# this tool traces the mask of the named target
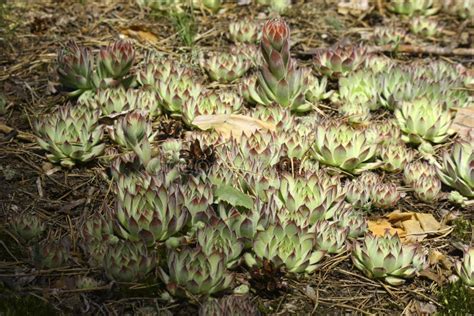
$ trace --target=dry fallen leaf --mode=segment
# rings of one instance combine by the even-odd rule
[[[437,232],[441,229],[441,224],[436,220],[432,214],[424,213],[415,213],[415,216],[418,221],[425,232]]]
[[[263,129],[274,131],[276,126],[248,116],[231,114],[220,114],[218,115],[202,115],[198,116],[193,120],[192,124],[203,130],[214,129],[220,134],[226,138],[230,138],[232,136],[239,136],[243,134],[251,134],[258,130]]]
[[[400,229],[394,228],[388,220],[384,219],[377,219],[375,220],[369,220],[368,223],[368,230],[371,232],[376,236],[384,236],[384,235],[388,229],[389,234],[395,235],[393,234],[397,233],[400,235],[405,233]]]
[[[426,238],[428,234],[424,234],[424,231],[420,224],[420,222],[415,219],[410,219],[402,222],[402,225],[406,233],[406,240],[410,242],[417,242],[422,240]]]
[[[474,105],[464,108],[459,108],[455,111],[457,112],[451,128],[458,133],[461,137],[465,137],[470,136],[474,138]]]
[[[121,30],[121,33],[126,36],[129,37],[136,39],[142,42],[147,42],[152,44],[156,44],[159,40],[157,36],[152,32],[148,30],[143,26],[137,25],[135,25]]]

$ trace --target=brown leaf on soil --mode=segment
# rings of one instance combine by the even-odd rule
[[[403,227],[406,233],[406,240],[410,242],[417,242],[421,241],[427,237],[427,234],[424,234],[424,231],[420,224],[420,222],[415,219],[410,219],[402,222]]]
[[[202,130],[215,129],[220,134],[226,138],[230,138],[232,136],[239,136],[243,134],[250,134],[254,133],[258,130],[263,129],[274,131],[276,127],[273,125],[254,118],[242,115],[226,114],[220,114],[218,115],[201,115],[196,117],[192,123],[194,125]]]
[[[465,137],[469,136],[474,137],[474,105],[464,108],[459,108],[455,111],[457,112],[451,128],[458,133],[458,136]]]
[[[121,30],[120,33],[128,37],[133,38],[142,42],[147,42],[152,44],[156,44],[159,40],[157,36],[152,32],[148,30],[143,26],[139,25],[135,25]]]
[[[392,236],[396,233],[400,235],[405,233],[400,229],[394,228],[388,220],[384,219],[378,219],[374,220],[369,220],[368,223],[368,228],[370,232],[376,236],[383,236],[387,230]]]

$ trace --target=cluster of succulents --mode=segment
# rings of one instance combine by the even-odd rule
[[[352,251],[352,260],[355,266],[367,276],[376,279],[382,279],[389,284],[394,285],[399,285],[405,283],[405,279],[411,278],[425,267],[425,255],[419,247],[413,244],[403,244],[398,236],[387,233],[381,237],[367,234],[362,242],[355,242]]]
[[[218,53],[209,53],[208,56],[201,56],[200,61],[200,65],[206,72],[212,80],[221,82],[226,83],[232,82],[241,77],[249,70],[251,63],[249,59],[242,54]]]
[[[306,89],[302,70],[297,68],[296,61],[291,58],[290,53],[290,30],[286,22],[281,19],[273,19],[266,22],[262,30],[261,49],[262,55],[265,61],[262,66],[258,74],[258,79],[250,78],[244,81],[242,91],[244,98],[253,103],[265,105],[275,102],[282,106],[287,107],[296,112],[307,112],[312,108],[306,104],[305,96],[304,96]]]
[[[410,31],[416,35],[420,35],[424,37],[433,37],[437,35],[440,31],[439,27],[436,21],[428,19],[429,18],[423,17],[415,17],[417,18],[413,18],[410,24]]]
[[[58,69],[59,79],[62,85],[67,89],[71,91],[71,95],[77,96],[87,91],[93,90],[102,87],[115,87],[119,85],[127,86],[131,84],[132,77],[128,75],[133,63],[135,54],[133,46],[130,42],[120,40],[110,45],[101,49],[97,58],[97,64],[94,64],[95,59],[90,49],[83,47],[72,41],[58,54]]]
[[[374,28],[372,40],[373,39],[377,45],[387,45],[398,46],[405,36],[406,32],[402,29],[391,26],[382,26]]]

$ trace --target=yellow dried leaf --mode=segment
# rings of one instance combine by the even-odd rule
[[[396,210],[384,216],[391,222],[394,223],[396,222],[408,220],[413,218],[414,214],[413,212],[401,212],[400,210]]]
[[[231,114],[220,114],[218,115],[203,115],[197,116],[191,123],[202,130],[213,129],[224,137],[229,138],[232,136],[239,136],[243,134],[250,134],[254,133],[258,130],[263,129],[274,131],[276,126],[248,116]]]
[[[423,233],[425,232],[421,226],[419,221],[415,219],[410,219],[402,222],[404,229],[406,233],[406,241],[410,241],[411,242],[416,241],[420,241],[427,237],[427,235]]]
[[[377,236],[381,236],[385,235],[385,232],[388,231],[393,236],[396,232],[400,236],[404,234],[403,230],[392,227],[391,223],[385,219],[379,219],[375,220],[369,220],[368,223],[368,230],[373,234]]]
[[[120,30],[122,34],[128,37],[129,37],[133,38],[142,42],[147,42],[152,44],[156,44],[159,40],[157,36],[152,32],[148,30],[142,26],[131,26],[128,28]]]
[[[415,213],[415,216],[419,222],[421,226],[425,232],[433,233],[438,231],[441,227],[441,224],[436,220],[432,214],[424,213]]]

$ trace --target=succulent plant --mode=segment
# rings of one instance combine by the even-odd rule
[[[70,256],[68,247],[65,247],[65,243],[62,241],[45,241],[40,243],[36,243],[33,247],[32,252],[33,250],[32,256],[33,260],[40,268],[51,269],[58,268],[65,265]]]
[[[75,284],[77,289],[89,290],[92,289],[97,288],[102,285],[101,282],[91,277],[85,276],[78,276],[76,280],[76,284]]]
[[[100,50],[98,61],[98,71],[99,77],[107,82],[109,80],[120,81],[130,81],[132,78],[125,78],[128,74],[133,64],[135,53],[132,43],[124,40],[120,40]]]
[[[381,147],[380,156],[384,164],[380,167],[384,170],[390,172],[398,172],[404,169],[405,166],[415,158],[415,152],[412,150],[406,147],[403,143],[399,144],[392,144],[386,145]]]
[[[261,36],[259,24],[254,21],[246,19],[241,20],[229,23],[229,33],[230,39],[236,43],[257,43]]]
[[[290,53],[290,45],[289,41],[290,33],[290,29],[284,20],[277,18],[266,21],[262,30],[261,51],[265,61],[258,75],[258,84],[262,89],[256,93],[264,92],[266,97],[261,96],[262,100],[266,98],[275,102],[296,112],[306,112],[310,110],[305,103],[304,94],[306,89],[301,70],[297,68],[296,61],[291,58]]]
[[[420,35],[424,37],[432,37],[437,35],[440,31],[438,24],[436,21],[429,19],[425,17],[416,17],[411,20],[410,25],[410,31],[416,35]]]
[[[213,187],[212,183],[209,181],[208,177],[201,173],[201,174],[195,176],[193,175],[188,175],[186,183],[182,184],[182,190],[184,198],[184,204],[189,211],[191,218],[190,218],[192,225],[199,221],[209,222],[209,220],[206,215],[208,208],[214,203]]]
[[[314,148],[315,158],[324,164],[337,167],[349,172],[356,174],[361,172],[378,166],[378,163],[370,163],[375,155],[377,147],[377,143],[367,138],[365,130],[356,129],[344,124],[330,122],[328,123],[319,125],[316,130],[316,139],[313,148]]]
[[[122,87],[111,89],[102,89],[98,90],[96,94],[91,98],[85,99],[81,99],[82,104],[94,110],[100,110],[101,115],[111,115],[125,112],[137,108],[137,104],[138,94],[136,90],[126,90]]]
[[[371,192],[371,198],[373,205],[379,208],[385,209],[386,208],[394,207],[397,203],[401,197],[400,193],[396,185],[392,183],[380,183],[375,186],[375,190]]]
[[[104,255],[103,266],[108,279],[120,282],[136,282],[144,279],[149,272],[151,272],[156,265],[157,261],[156,255],[148,250],[144,244],[137,242],[133,242],[126,240],[122,240],[109,245],[107,250]]]
[[[206,8],[210,10],[214,13],[215,13],[221,8],[222,0],[201,0],[201,1],[205,8]]]
[[[402,29],[396,28],[392,26],[381,26],[376,28],[375,26],[372,38],[377,45],[387,45],[398,46],[403,39],[406,35],[406,32]]]
[[[344,193],[342,189],[338,184],[325,181],[323,174],[307,173],[301,176],[294,176],[290,174],[283,174],[281,180],[278,196],[282,204],[290,213],[300,212],[304,215],[304,219],[309,225],[313,225],[319,220],[326,220],[331,218],[340,211],[343,205],[344,197]]]
[[[18,236],[27,241],[34,240],[41,236],[44,231],[47,228],[41,218],[36,215],[32,214],[25,214],[14,216],[10,219],[9,224],[12,229],[14,234]]]
[[[278,146],[278,141],[276,133],[262,130],[259,130],[250,135],[242,135],[240,139],[240,144],[236,144],[237,148],[240,148],[240,153],[242,158],[247,161],[240,162],[245,165],[253,158],[264,166],[267,167],[275,165],[279,160],[281,152],[281,147]],[[234,160],[234,165],[239,162]],[[251,169],[248,166],[246,170]]]
[[[474,17],[474,1],[470,0],[445,0],[447,1],[443,1],[443,9],[452,14],[454,14],[458,16],[463,19],[466,19]]]
[[[113,224],[109,219],[101,215],[95,215],[87,220],[83,225],[81,231],[81,247],[87,255],[89,265],[92,267],[102,267],[105,254],[110,244],[115,243],[119,240],[113,233]]]
[[[258,84],[258,78],[255,76],[249,76],[251,77],[244,78],[240,87],[241,93],[245,100],[251,104],[264,105],[268,105],[273,102],[267,95],[263,87]]]
[[[314,250],[315,240],[313,234],[300,228],[295,224],[290,222],[283,226],[278,224],[268,226],[265,230],[257,233],[253,245],[253,250],[254,256],[248,252],[244,256],[246,263],[249,267],[258,266],[262,264],[263,260],[267,260],[273,263],[276,268],[285,267],[289,272],[296,273],[300,273],[304,272],[311,273],[317,268],[316,264],[324,257],[325,253],[319,250]]]
[[[333,91],[326,91],[327,87],[327,77],[323,76],[320,80],[311,73],[310,71],[306,71],[304,75],[305,80],[307,81],[306,85],[307,89],[305,95],[306,100],[312,103],[316,103],[322,100],[327,99],[333,94]]]
[[[390,0],[387,6],[390,11],[403,15],[412,16],[416,14],[421,15],[430,15],[434,14],[438,12],[440,8],[435,2],[434,0]]]
[[[208,56],[201,56],[200,61],[200,65],[207,73],[212,80],[221,82],[226,83],[232,82],[241,77],[250,69],[251,63],[249,59],[242,55],[237,54],[223,53],[209,53]]]
[[[228,288],[233,278],[226,269],[226,263],[224,254],[217,252],[206,254],[200,247],[192,248],[187,247],[180,250],[170,249],[167,255],[167,273],[164,269],[160,268],[160,276],[162,280],[166,285],[168,290],[174,295],[183,296],[188,292],[194,295],[200,295],[207,296]]]
[[[367,232],[368,228],[368,224],[362,212],[353,209],[351,205],[346,205],[343,211],[336,213],[333,220],[337,223],[338,227],[348,230],[347,238],[356,238],[363,235]]]
[[[287,10],[288,10],[291,5],[292,1],[290,0],[274,0],[270,1],[270,6],[271,10],[272,10],[279,13],[283,13]]]
[[[379,143],[378,149],[377,151],[379,155],[381,150],[384,146],[395,145],[400,143],[401,137],[401,131],[395,120],[382,120],[384,121],[373,122],[368,126],[367,133],[368,137]]]
[[[353,207],[359,209],[359,208],[366,209],[371,206],[371,201],[370,197],[371,189],[367,187],[365,182],[360,180],[360,178],[357,178],[350,181],[346,181],[344,188],[345,190],[345,197],[346,201],[350,203]]]
[[[313,228],[315,232],[315,245],[318,250],[324,251],[330,254],[335,254],[343,252],[345,249],[345,243],[348,235],[349,229],[348,227],[340,227],[337,222],[331,222],[323,220],[316,223]]]
[[[212,216],[205,227],[198,230],[196,235],[197,239],[197,243],[206,254],[211,255],[215,252],[223,253],[226,266],[229,268],[235,267],[239,262],[239,258],[243,248],[243,243],[240,238],[238,238],[234,231],[223,221],[217,217]]]
[[[466,206],[466,202],[468,201],[468,198],[464,196],[457,191],[451,191],[447,196],[448,201],[454,204],[456,204],[460,206]]]
[[[365,104],[354,102],[356,103],[349,102],[345,102],[338,110],[340,114],[341,114],[346,118],[349,123],[356,124],[364,124],[368,122],[370,118],[370,109]]]
[[[346,76],[351,72],[356,70],[365,60],[366,49],[363,46],[351,45],[344,46],[341,44],[329,48],[321,49],[317,51],[314,57],[314,65],[317,71],[321,74],[330,77],[334,77],[336,78]]]
[[[440,104],[435,101],[431,101],[426,98],[422,98],[412,101],[414,102],[402,102],[395,110],[395,116],[400,127],[403,133],[402,138],[404,141],[416,144],[420,144],[425,141],[436,143],[443,143],[453,132],[450,128],[453,119],[452,115],[443,104]]]
[[[467,245],[464,249],[462,261],[456,261],[455,270],[458,275],[461,279],[464,284],[474,289],[474,247],[467,247]]]
[[[248,296],[234,295],[229,295],[219,299],[210,299],[201,306],[199,310],[199,316],[217,316],[228,315],[251,316],[260,316],[261,314],[257,308],[255,304],[253,304]]]
[[[381,279],[391,285],[400,285],[405,283],[405,279],[412,278],[414,275],[425,267],[425,256],[419,247],[413,244],[402,244],[398,235],[391,235],[387,232],[384,236],[379,237],[371,234],[366,234],[363,242],[354,242],[352,253],[352,260],[355,266],[364,273],[367,277],[375,279]]]
[[[142,142],[146,140],[152,142],[155,135],[152,130],[151,122],[147,120],[147,113],[136,110],[125,115],[116,120],[113,127],[109,129],[109,134],[112,140],[121,146],[128,149],[134,149]]]
[[[183,105],[185,102],[189,102],[189,100],[197,100],[199,97],[203,88],[199,81],[197,81],[191,70],[171,64],[168,70],[169,72],[165,71],[156,79],[154,86],[158,93],[158,99],[163,108],[173,116],[180,116],[182,111]]]
[[[412,184],[415,196],[420,200],[424,202],[430,203],[434,202],[438,200],[441,189],[441,182],[438,177],[434,176],[422,176],[415,180]]]
[[[119,191],[116,208],[111,211],[111,215],[118,220],[117,230],[123,238],[133,241],[143,240],[148,246],[157,241],[163,241],[183,230],[189,219],[189,212],[184,205],[184,199],[183,194],[177,186],[169,186],[167,187],[163,184],[153,184],[147,189],[142,189],[136,193],[132,193],[130,189]]]
[[[78,46],[76,42],[72,41],[69,41],[64,49],[60,50],[58,57],[58,66],[57,70],[61,84],[67,89],[72,90],[71,95],[73,96],[77,96],[88,90],[92,90],[98,87],[100,81],[94,70],[94,58],[90,49]]]
[[[375,74],[389,72],[395,64],[394,63],[391,59],[386,57],[383,55],[368,55],[365,60],[364,67],[366,69],[370,71]]]
[[[424,177],[432,177],[436,176],[436,170],[434,166],[422,161],[416,161],[409,163],[405,166],[404,171],[404,183],[411,186],[417,179]]]
[[[400,86],[404,86],[411,81],[411,77],[409,73],[403,69],[395,66],[385,71],[379,73],[376,80],[379,84],[378,93],[379,91],[379,101],[382,106],[389,109],[394,109],[395,105],[394,95]]]
[[[441,167],[437,170],[440,178],[444,183],[453,188],[463,195],[469,198],[474,197],[474,141],[472,137],[467,137],[469,138],[457,140],[450,152],[446,152],[444,155],[444,159]]]
[[[62,166],[70,168],[78,162],[88,162],[103,152],[105,145],[100,143],[103,133],[103,127],[98,125],[99,113],[96,111],[91,111],[84,107],[74,107],[70,105],[62,107],[56,112],[36,122],[35,127],[38,135],[37,140],[38,144],[45,150],[50,152],[47,157],[52,163],[60,163]]]
[[[339,98],[351,104],[361,104],[368,107],[370,110],[374,110],[378,109],[379,105],[377,101],[378,83],[375,76],[372,73],[364,71],[357,71],[345,77],[339,78]]]
[[[160,144],[160,151],[163,158],[166,162],[172,165],[173,165],[181,161],[180,154],[180,152],[182,148],[182,141],[177,139],[168,139],[166,140]]]

